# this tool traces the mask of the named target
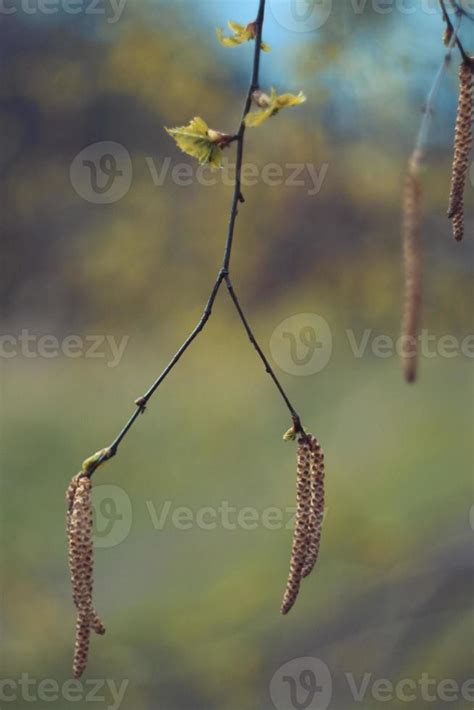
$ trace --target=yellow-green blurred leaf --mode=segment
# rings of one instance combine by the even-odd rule
[[[231,20],[229,20],[228,25],[234,34],[230,37],[226,37],[222,29],[217,27],[216,34],[219,41],[223,46],[231,47],[239,45],[256,39],[256,23],[252,22],[245,26]],[[270,46],[262,41],[261,46],[262,51],[267,52],[271,51]]]
[[[202,164],[208,164],[215,168],[221,167],[222,151],[220,146],[217,141],[222,134],[215,131],[210,131],[208,126],[204,120],[200,117],[196,117],[186,126],[170,129],[166,128],[167,132],[171,135],[181,150],[187,154],[195,158]]]
[[[271,107],[267,109],[258,111],[258,112],[249,113],[245,118],[245,123],[247,127],[258,127],[263,123],[269,118],[276,113]]]
[[[273,87],[270,96],[262,92],[257,92],[253,97],[260,109],[259,111],[247,114],[245,118],[245,123],[247,127],[255,127],[259,126],[270,117],[275,115],[282,109],[298,105],[306,101],[306,97],[302,91],[296,95],[289,93],[278,95]]]
[[[279,110],[283,108],[291,107],[306,102],[306,96],[301,91],[298,95],[294,95],[289,93],[284,94],[276,97],[276,105]]]

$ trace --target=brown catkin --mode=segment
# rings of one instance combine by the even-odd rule
[[[404,285],[405,292],[402,325],[401,358],[405,379],[409,382],[415,382],[417,374],[418,354],[418,337],[421,318],[422,298],[422,257],[421,234],[422,208],[422,193],[419,175],[419,162],[421,158],[420,153],[416,150],[411,159],[406,179],[403,200],[403,216],[402,233],[403,251]]]
[[[307,533],[307,546],[305,562],[302,571],[302,578],[309,576],[313,570],[319,557],[322,527],[324,516],[325,497],[324,484],[325,473],[324,454],[315,436],[309,435],[311,450],[310,464],[311,468],[311,488],[310,511]]]
[[[306,558],[308,526],[310,509],[311,491],[310,485],[311,467],[311,453],[310,440],[302,438],[298,441],[297,462],[297,508],[290,564],[290,570],[281,608],[281,613],[286,614],[291,610],[298,596],[302,577],[302,573]]]
[[[459,73],[460,89],[455,134],[454,154],[448,217],[453,220],[453,233],[456,240],[461,241],[464,235],[464,193],[467,179],[472,143],[472,133],[474,86],[472,67],[466,62],[461,62]]]
[[[75,678],[80,678],[86,669],[89,654],[90,634],[90,624],[88,619],[79,614],[78,615],[76,625],[76,635],[73,665],[73,673]]]
[[[462,241],[464,237],[464,212],[457,212],[452,219],[453,235],[456,241]]]
[[[90,478],[81,471],[72,480],[68,488],[66,496],[68,508],[67,517],[67,526],[69,553],[69,561],[73,593],[73,598],[77,611],[76,638],[73,668],[75,677],[78,678],[84,672],[87,662],[91,629],[101,635],[105,633],[105,628],[94,609],[92,601],[93,579],[93,529],[92,506],[92,484]]]

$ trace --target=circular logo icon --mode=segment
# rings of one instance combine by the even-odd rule
[[[314,31],[322,27],[328,20],[332,11],[332,0],[270,0],[269,6],[276,21],[283,27],[291,31],[301,33]]]
[[[111,141],[105,141],[92,144],[83,149],[73,160],[70,167],[70,181],[77,194],[88,202],[99,204],[108,204],[115,203],[127,194],[131,184],[133,174],[131,158],[129,153],[121,144]]]
[[[276,710],[326,710],[331,702],[332,694],[332,678],[328,666],[322,661],[316,658],[306,657],[293,660],[280,667],[273,677],[270,684],[270,696]]]
[[[290,317],[283,321],[274,331],[270,340],[270,350],[273,359],[284,372],[298,376],[308,376],[320,372],[328,363],[332,353],[332,336],[330,328],[326,320],[317,314],[311,313],[302,313]]]
[[[93,497],[94,543],[95,547],[103,548],[116,546],[126,539],[131,529],[132,521],[132,508],[130,498],[122,488],[114,485],[98,485],[93,488]]]

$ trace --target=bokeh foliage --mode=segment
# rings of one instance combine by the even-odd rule
[[[368,10],[355,18],[340,3],[326,27],[302,39],[288,32],[273,50],[279,62],[264,58],[264,78],[284,90],[305,90],[308,102],[248,134],[246,157],[261,168],[271,162],[329,164],[320,194],[310,196],[306,187],[256,185],[245,189],[246,204],[240,208],[233,265],[236,284],[265,349],[278,322],[295,313],[317,312],[331,324],[334,354],[326,370],[307,379],[280,374],[307,424],[323,441],[328,461],[328,511],[320,564],[290,618],[280,619],[278,609],[286,573],[291,533],[287,530],[154,530],[146,502],[198,508],[230,501],[234,506],[287,507],[294,499],[294,451],[280,440],[288,419],[222,292],[207,330],[162,389],[116,459],[98,474],[97,483],[120,485],[132,499],[133,527],[124,543],[97,553],[97,604],[108,626],[107,636],[94,642],[90,676],[130,680],[125,707],[213,710],[271,709],[268,682],[281,663],[307,654],[323,658],[334,673],[334,708],[350,708],[344,673],[415,679],[423,672],[462,681],[471,674],[472,635],[469,509],[472,503],[472,372],[468,359],[423,361],[421,382],[413,390],[403,384],[396,359],[353,358],[344,329],[369,329],[397,337],[400,310],[399,207],[404,168],[419,123],[420,107],[443,52],[440,42],[416,44],[403,16],[381,17]],[[67,577],[64,525],[64,489],[84,457],[109,442],[132,405],[195,324],[220,261],[230,196],[229,185],[154,186],[146,160],[188,162],[163,130],[202,113],[211,126],[231,133],[238,123],[251,60],[251,46],[228,51],[216,42],[199,7],[161,2],[128,7],[116,26],[94,17],[29,18],[21,14],[3,17],[0,106],[5,265],[1,288],[5,322],[12,333],[23,327],[55,334],[105,332],[132,338],[120,367],[110,370],[100,360],[12,360],[2,363],[4,411],[1,502],[2,548],[2,676],[68,679],[74,618]],[[426,226],[425,326],[433,333],[463,336],[472,328],[472,239],[460,247],[451,242],[446,210],[456,79],[454,68],[447,78],[434,123],[434,137],[425,174]],[[108,206],[88,204],[72,189],[68,169],[77,152],[97,140],[123,143],[133,159],[133,185],[123,200]],[[237,21],[246,21],[253,4],[244,3]],[[472,233],[472,187],[467,222]]]

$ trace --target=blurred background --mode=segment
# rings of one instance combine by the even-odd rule
[[[99,707],[168,710],[272,710],[405,707],[408,701],[397,683],[408,678],[416,707],[473,708],[473,594],[472,373],[473,169],[466,196],[466,242],[454,244],[446,215],[457,92],[457,53],[437,97],[424,172],[424,327],[428,338],[416,386],[404,384],[396,352],[401,309],[400,206],[404,175],[430,86],[445,53],[438,2],[297,2],[268,0],[264,37],[274,51],[262,57],[262,86],[307,94],[308,102],[247,133],[245,203],[239,210],[232,265],[234,282],[253,329],[305,424],[321,441],[327,456],[327,509],[320,560],[289,617],[280,617],[279,606],[288,570],[295,489],[295,450],[281,436],[291,423],[286,409],[247,340],[223,288],[207,328],[170,375],[113,460],[95,474],[96,604],[107,626],[107,636],[93,639],[89,667],[76,696],[76,707],[88,707],[91,679],[102,679]],[[245,24],[255,18],[257,1],[20,1],[2,5],[0,117],[3,236],[2,300],[1,671],[4,707],[67,707],[75,618],[69,587],[64,522],[64,490],[85,457],[111,442],[143,393],[197,322],[220,264],[230,203],[234,148],[228,149],[224,170],[213,174],[180,152],[163,128],[182,125],[198,114],[219,131],[236,131],[250,75],[253,46],[225,49],[214,38],[229,18]],[[474,23],[464,18],[462,35],[467,47],[474,48]],[[40,684],[48,679],[60,689],[55,700]],[[434,679],[427,695],[420,678]],[[381,679],[394,686],[381,695]],[[34,681],[25,692],[22,673]]]

